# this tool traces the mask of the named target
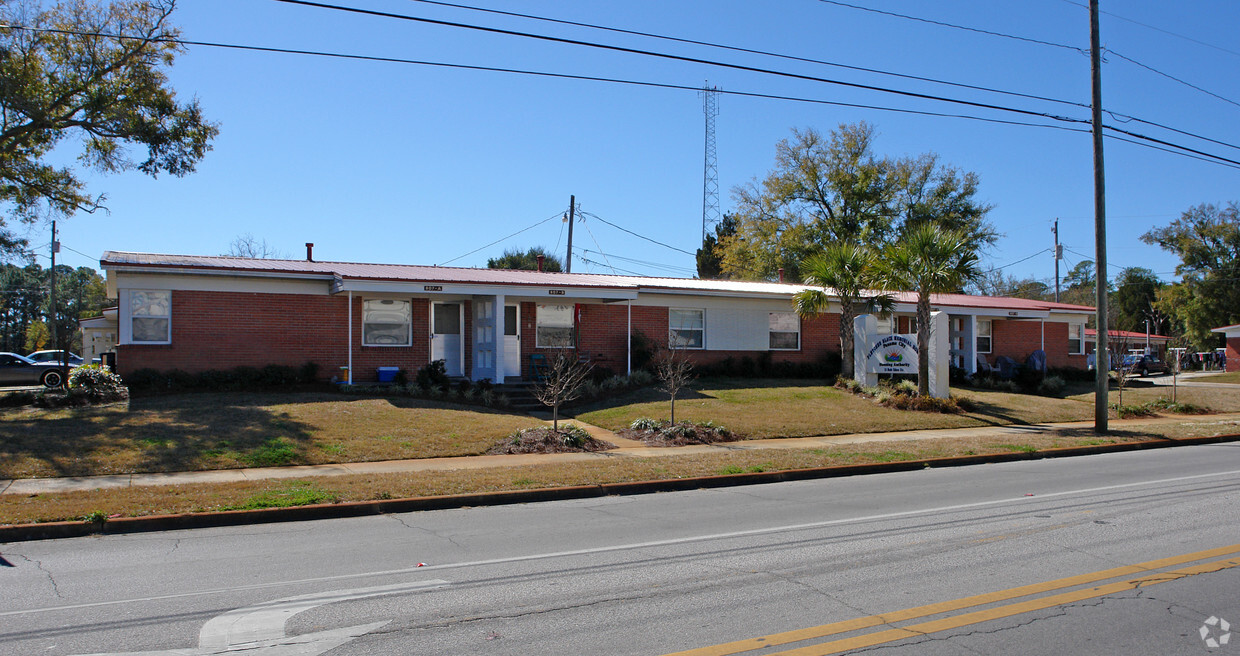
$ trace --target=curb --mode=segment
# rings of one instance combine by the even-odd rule
[[[285,508],[176,514],[114,519],[103,523],[57,522],[0,526],[0,543],[106,535],[329,519],[483,506],[492,506],[704,489],[910,471],[928,468],[956,467],[1201,445],[1240,442],[1240,434],[1052,449],[1029,452],[1016,452],[805,469],[554,488],[312,505]]]

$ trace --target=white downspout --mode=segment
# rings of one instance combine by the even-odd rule
[[[353,381],[353,350],[352,335],[353,331],[352,312],[352,294],[350,290],[348,293],[348,308],[347,312],[348,318],[348,369],[347,384],[352,385]]]
[[[1041,329],[1041,345],[1040,349],[1045,353],[1045,318],[1040,319]]]
[[[626,350],[626,376],[631,376],[632,372],[632,326],[631,303],[631,299],[626,299],[627,314],[628,316]]]

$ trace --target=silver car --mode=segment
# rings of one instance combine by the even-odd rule
[[[61,386],[67,378],[68,370],[76,366],[63,367],[57,362],[36,362],[24,356],[7,352],[0,352],[0,385],[34,385],[41,384],[49,388]]]

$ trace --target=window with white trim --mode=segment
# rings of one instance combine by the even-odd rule
[[[992,320],[988,319],[977,319],[977,326],[976,348],[978,353],[991,353],[992,349]]]
[[[1068,355],[1084,355],[1084,324],[1069,324],[1068,329]]]
[[[404,300],[364,300],[362,328],[364,346],[410,346],[412,342],[411,302]]]
[[[669,309],[669,348],[700,349],[704,348],[704,317],[705,311],[701,309]]]
[[[130,338],[131,342],[137,344],[170,344],[171,291],[140,291],[134,290],[129,293]]]
[[[774,350],[800,350],[800,317],[794,312],[770,312],[769,317],[769,349]]]
[[[574,305],[548,305],[538,304],[536,310],[536,347],[541,348],[571,348],[575,346],[575,338]]]

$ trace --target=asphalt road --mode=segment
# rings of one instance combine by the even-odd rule
[[[899,654],[1240,654],[1240,636],[1230,642],[1229,623],[1240,626],[1240,443],[713,490],[271,525],[0,545],[0,654],[288,654],[694,654],[827,654],[860,650]]]

